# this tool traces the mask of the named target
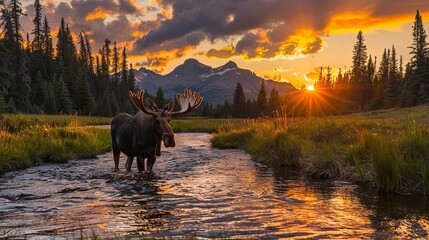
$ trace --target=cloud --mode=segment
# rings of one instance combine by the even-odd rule
[[[86,32],[91,40],[94,44],[93,48],[94,52],[100,49],[106,38],[119,42],[125,42],[134,41],[140,36],[133,36],[133,32],[145,29],[146,33],[158,25],[145,22],[141,24],[130,21],[129,19],[141,17],[146,10],[142,8],[137,7],[134,0],[105,0],[101,1],[83,0],[72,0],[69,2],[60,2],[56,4],[51,0],[46,1],[42,1],[43,7],[42,14],[47,16],[52,31],[52,35],[55,41],[61,18],[64,17],[73,33]],[[22,18],[23,29],[30,33],[35,26],[32,22],[35,13],[33,4],[25,6],[27,13],[27,17]]]
[[[250,59],[294,58],[316,53],[323,49],[324,42],[323,37],[339,29],[344,29],[356,31],[362,28],[369,28],[386,24],[383,20],[392,21],[406,15],[413,14],[418,7],[421,11],[429,11],[429,2],[425,0],[408,1],[398,0],[368,0],[339,2],[335,0],[304,0],[300,1],[290,0],[270,0],[266,1],[254,0],[210,0],[202,1],[180,0],[156,0],[155,2],[162,8],[171,8],[173,16],[161,22],[159,26],[148,33],[134,43],[134,53],[139,54],[147,51],[155,52],[164,46],[198,46],[204,41],[214,42],[218,40],[226,40],[228,45],[224,47],[211,49],[204,53],[209,57],[224,58],[235,56],[241,56]],[[238,41],[232,44],[229,40],[234,37],[238,37]],[[189,38],[189,35],[203,36],[198,38]]]

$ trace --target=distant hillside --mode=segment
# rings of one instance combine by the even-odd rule
[[[161,87],[168,98],[172,98],[176,93],[181,92],[186,88],[200,92],[206,101],[215,105],[222,104],[227,99],[232,102],[235,88],[238,81],[243,85],[243,89],[247,98],[256,99],[263,78],[259,77],[249,70],[239,68],[235,62],[231,61],[222,66],[215,68],[205,65],[194,59],[187,59],[184,63],[178,66],[171,72],[165,75],[160,75],[145,68],[141,68],[135,71],[138,89],[142,89],[147,90],[150,94],[155,94],[158,88]],[[280,96],[297,89],[289,83],[283,82],[277,82],[270,80],[266,80],[265,84],[268,96],[274,86],[279,91]]]

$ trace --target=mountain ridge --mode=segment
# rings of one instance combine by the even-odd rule
[[[193,58],[189,58],[175,68],[169,74],[161,75],[143,67],[138,70],[134,70],[137,82],[136,85],[139,90],[143,89],[147,91],[151,94],[155,94],[159,87],[163,88],[164,93],[167,98],[173,98],[177,92],[182,92],[186,88],[199,92],[204,97],[205,101],[214,104],[223,104],[225,100],[232,102],[235,88],[238,82],[242,84],[246,99],[256,99],[262,82],[265,81],[265,88],[268,96],[274,87],[281,96],[297,89],[289,83],[263,79],[250,70],[239,68],[237,64],[231,60],[224,64],[218,67],[212,67],[204,64]]]

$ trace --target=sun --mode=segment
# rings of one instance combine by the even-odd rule
[[[314,85],[308,85],[306,89],[308,91],[315,91]]]

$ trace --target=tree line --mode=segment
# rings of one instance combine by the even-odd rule
[[[64,113],[93,114],[105,116],[112,116],[119,112],[135,112],[127,96],[129,90],[135,90],[133,65],[127,62],[126,47],[118,48],[116,43],[106,39],[102,48],[95,54],[93,50],[87,35],[83,32],[78,35],[78,45],[75,45],[68,23],[62,17],[60,26],[57,32],[57,42],[54,48],[48,18],[42,15],[42,6],[39,0],[34,0],[35,16],[33,20],[34,29],[24,37],[20,19],[24,14],[19,0],[3,1],[0,20],[2,31],[0,39],[0,113],[5,112],[43,113],[52,114]]]

